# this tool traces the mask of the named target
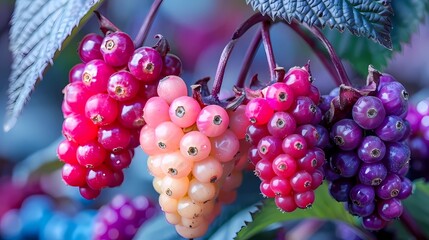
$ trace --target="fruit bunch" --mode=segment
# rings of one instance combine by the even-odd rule
[[[409,106],[409,110],[406,119],[410,123],[411,133],[408,141],[411,152],[411,157],[413,160],[410,167],[411,177],[414,178],[418,178],[423,177],[427,180],[429,179],[429,175],[427,174],[429,170],[429,164],[427,164],[429,157],[429,99],[427,98],[418,102],[415,105],[410,103]]]
[[[159,203],[167,221],[175,226],[178,233],[185,238],[195,238],[203,236],[207,230],[209,225],[220,212],[221,204],[233,201],[236,195],[235,190],[241,184],[242,176],[241,172],[234,169],[235,163],[239,156],[240,143],[235,131],[242,128],[237,121],[231,121],[227,111],[223,107],[216,105],[204,105],[192,97],[188,96],[186,83],[178,76],[170,76],[161,80],[157,89],[158,96],[149,99],[144,108],[144,119],[146,124],[142,129],[140,135],[140,143],[143,150],[148,154],[147,165],[150,172],[154,177],[153,182],[154,189],[159,193]],[[244,113],[243,108],[236,114]],[[241,131],[242,138],[244,138],[244,130]]]
[[[346,113],[335,108],[332,122],[328,123],[332,148],[327,150],[329,156],[325,171],[326,177],[330,182],[329,189],[332,196],[339,202],[345,202],[346,208],[351,214],[362,217],[363,225],[368,230],[378,230],[382,228],[390,221],[402,215],[403,207],[400,201],[410,196],[412,189],[412,182],[404,176],[408,173],[410,154],[410,150],[406,142],[409,132],[409,124],[406,118],[408,106],[408,94],[403,85],[389,75],[377,73],[378,82],[372,91],[358,90],[343,86],[336,92],[340,95],[332,100],[328,114],[332,114],[337,102],[341,102],[346,110],[349,105],[351,110]]]
[[[101,207],[96,216],[93,231],[92,239],[96,240],[99,239],[119,239],[128,240],[132,239],[141,225],[155,214],[156,210],[153,204],[149,200],[149,199],[143,196],[139,196],[131,199],[123,195],[117,195],[112,199],[110,203]]]
[[[126,33],[120,31],[108,32],[105,37],[95,34],[89,34],[83,38],[77,50],[82,61],[71,69],[69,76],[70,83],[64,88],[64,98],[62,109],[65,118],[62,129],[65,139],[59,145],[57,151],[59,159],[65,163],[62,169],[62,177],[66,184],[78,187],[82,196],[88,199],[92,199],[98,196],[102,188],[120,186],[124,178],[123,170],[129,166],[133,157],[135,147],[139,146],[139,133],[144,124],[143,113],[143,108],[148,98],[156,95],[156,85],[162,77],[172,74],[179,75],[181,71],[181,64],[179,59],[171,54],[161,54],[153,47],[142,47],[135,49],[133,41]]]
[[[265,197],[275,198],[275,203],[281,211],[291,212],[298,208],[306,208],[311,206],[315,199],[314,190],[322,184],[324,174],[321,168],[325,161],[325,154],[319,147],[324,144],[321,137],[323,133],[323,127],[317,126],[322,118],[322,114],[317,105],[320,97],[319,90],[312,83],[311,75],[307,67],[294,67],[289,70],[282,81],[276,82],[262,90],[262,96],[253,99],[248,102],[245,113],[251,124],[247,130],[246,138],[252,145],[249,151],[249,159],[255,166],[255,174],[261,179],[260,190]]]

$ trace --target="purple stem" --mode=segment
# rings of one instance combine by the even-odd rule
[[[427,238],[423,233],[411,215],[407,210],[404,207],[403,212],[400,218],[401,223],[405,226],[408,231],[416,238],[414,239],[427,239]]]
[[[236,85],[237,87],[242,88],[244,87],[245,80],[256,53],[262,39],[262,37],[261,30],[258,30],[254,36],[251,43],[248,48],[239,74]]]
[[[271,23],[266,21],[264,21],[262,25],[262,29],[261,31],[263,43],[267,58],[270,75],[271,82],[275,81],[276,79],[276,72],[275,74],[276,63],[272,46],[269,30]]]
[[[335,51],[333,47],[330,43],[329,41],[319,29],[315,27],[310,27],[306,25],[305,25],[322,43],[328,51],[329,54],[336,70],[340,78],[342,84],[344,84],[347,86],[351,86],[351,83],[346,72],[342,63]]]
[[[211,95],[216,99],[218,99],[218,95],[220,91],[222,84],[225,71],[227,62],[235,45],[236,40],[234,39],[233,39],[226,45],[221,55],[216,73],[214,81]]]
[[[256,13],[249,18],[241,25],[239,27],[234,33],[232,37],[232,40],[238,39],[239,38],[253,26],[258,23],[264,21],[268,21],[271,19],[267,16],[264,16],[259,13]]]
[[[300,26],[299,24],[294,21],[293,20],[290,24],[283,22],[287,25],[292,28],[292,30],[298,34],[311,48],[321,62],[325,67],[329,73],[333,78],[335,82],[338,86],[342,83],[340,78],[335,68],[330,60],[324,52],[320,51],[318,47],[317,48],[318,43],[316,39],[305,32],[303,30]]]
[[[163,1],[164,0],[154,0],[154,1],[142,25],[134,41],[135,46],[138,47],[142,46],[144,42],[147,37],[151,24],[152,26],[153,21],[158,9]]]

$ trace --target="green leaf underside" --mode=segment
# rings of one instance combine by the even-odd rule
[[[392,6],[394,13],[392,20],[393,28],[391,34],[393,47],[393,51],[392,51],[381,46],[372,41],[354,36],[352,34],[345,32],[341,34],[335,31],[331,31],[325,30],[324,33],[331,42],[338,54],[341,58],[347,60],[350,64],[360,75],[365,76],[367,73],[368,65],[372,65],[376,68],[381,70],[387,65],[388,61],[393,55],[394,52],[399,52],[402,48],[401,44],[409,42],[413,33],[414,33],[429,11],[429,1],[425,0],[402,0],[400,1],[393,1]]]
[[[369,38],[388,48],[392,48],[392,42],[390,37],[391,27],[391,22],[392,10],[390,1],[383,0],[314,0],[246,0],[247,4],[250,4],[254,10],[259,10],[263,15],[268,14],[272,19],[279,18],[290,22],[295,19],[310,26],[335,28],[342,32],[347,29],[354,35]]]
[[[84,16],[103,0],[17,0],[11,22],[10,39],[10,49],[13,58],[12,69],[9,79],[10,83],[8,91],[9,97],[7,111],[7,117],[4,124],[4,130],[8,131],[14,126],[19,115],[30,94],[33,90],[37,81],[42,79],[43,73],[48,66],[53,64],[53,59],[56,52],[61,49],[63,43]]]
[[[240,240],[249,239],[256,234],[263,230],[270,225],[274,223],[307,218],[314,218],[330,220],[337,220],[342,221],[351,225],[356,225],[357,219],[349,214],[341,203],[336,202],[330,195],[326,184],[324,184],[315,191],[316,195],[315,205],[309,209],[301,210],[303,209],[298,209],[291,213],[284,213],[280,212],[275,204],[274,199],[266,199],[259,208],[259,211],[252,213],[253,222],[246,222],[246,226],[244,227],[237,233],[236,240]]]

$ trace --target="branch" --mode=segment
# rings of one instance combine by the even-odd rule
[[[134,41],[135,46],[136,48],[142,46],[146,38],[149,31],[150,27],[152,24],[155,16],[163,0],[154,0],[154,1],[137,35]]]

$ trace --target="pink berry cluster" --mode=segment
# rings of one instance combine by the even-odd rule
[[[155,215],[156,209],[154,205],[149,200],[149,199],[143,196],[139,196],[132,199],[123,195],[116,195],[109,204],[102,206],[95,217],[95,222],[92,239],[97,240],[112,239],[131,240],[137,232],[141,225]]]
[[[241,131],[241,138],[244,139],[244,127],[237,121],[232,121],[228,113],[223,107],[216,105],[203,106],[195,99],[188,96],[186,83],[180,77],[171,76],[161,80],[157,89],[158,96],[150,98],[145,105],[143,116],[146,124],[141,131],[140,138],[141,147],[149,156],[147,163],[150,173],[154,176],[153,187],[159,194],[159,203],[167,221],[175,226],[177,233],[186,238],[195,238],[203,236],[207,230],[209,225],[220,212],[221,204],[233,202],[236,196],[236,190],[242,182],[242,173],[235,163],[239,158],[240,140],[235,131]],[[231,114],[244,114],[243,108]]]
[[[66,184],[78,187],[82,196],[88,199],[96,198],[104,187],[115,187],[121,185],[124,179],[123,169],[127,168],[130,164],[134,154],[134,148],[138,146],[140,130],[145,123],[143,117],[143,108],[147,100],[155,94],[157,84],[162,77],[172,74],[180,74],[181,68],[180,60],[172,54],[161,55],[156,49],[149,47],[142,47],[135,49],[133,41],[126,33],[118,31],[109,33],[104,37],[93,33],[85,36],[79,45],[78,52],[82,62],[72,68],[69,75],[69,83],[64,89],[64,99],[62,107],[64,118],[62,132],[65,138],[59,145],[57,149],[58,156],[65,164],[62,169],[62,177]]]
[[[405,120],[408,108],[408,94],[403,85],[387,74],[380,74],[379,81],[376,88],[367,95],[358,96],[349,102],[351,108],[350,112],[332,122],[329,128],[332,148],[326,150],[330,160],[325,169],[326,178],[330,181],[329,190],[333,198],[340,202],[344,202],[347,209],[352,215],[362,217],[362,224],[364,228],[371,230],[379,230],[383,228],[391,221],[400,217],[403,211],[402,200],[408,198],[412,192],[412,183],[406,176],[409,168],[410,150],[406,141],[410,132],[409,122]],[[340,101],[345,91],[343,87],[339,92]]]
[[[282,81],[274,83],[263,90],[263,96],[250,100],[246,107],[245,114],[252,124],[248,127],[246,137],[252,145],[249,151],[249,159],[255,166],[255,174],[261,179],[260,190],[264,197],[275,198],[275,203],[281,211],[291,212],[298,208],[306,208],[311,206],[315,199],[314,190],[322,184],[324,174],[321,168],[325,161],[325,154],[318,146],[320,135],[316,127],[322,119],[322,114],[317,105],[320,95],[318,89],[312,84],[311,75],[306,67],[293,67],[286,74]]]

